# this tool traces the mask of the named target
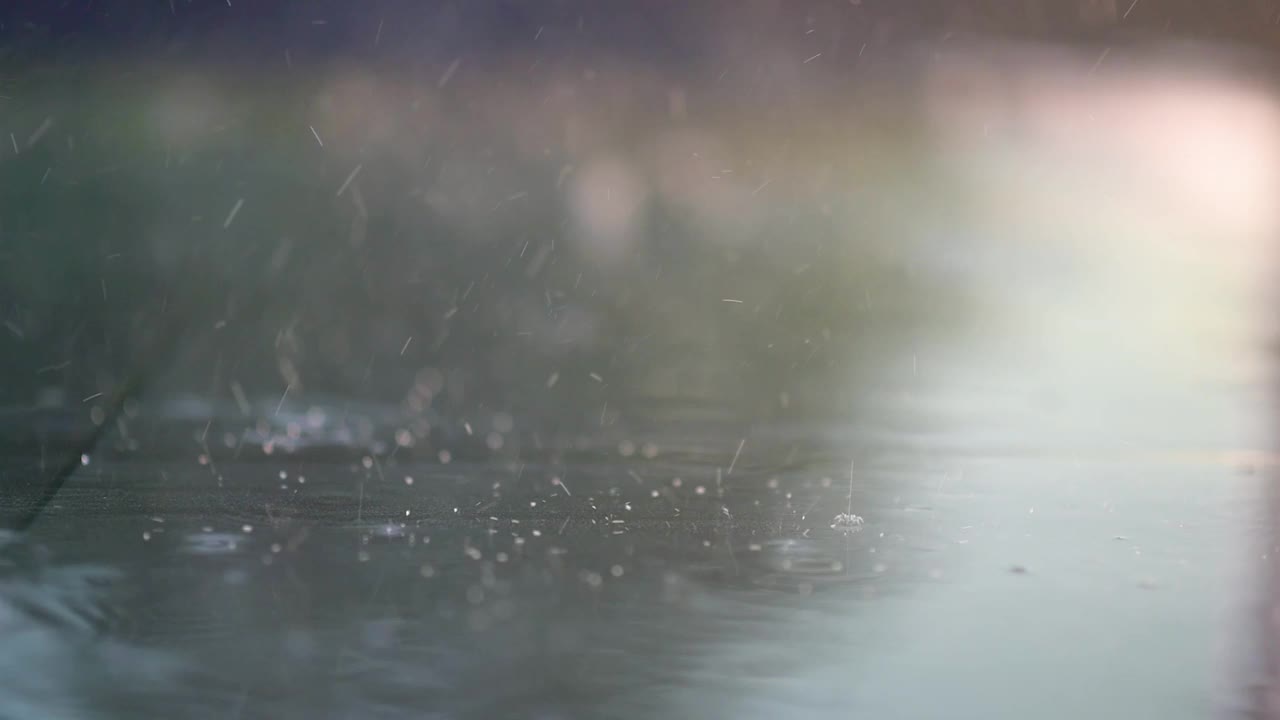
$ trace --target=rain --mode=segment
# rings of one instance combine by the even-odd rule
[[[0,17],[0,231],[0,718],[879,718],[1280,717],[1274,412],[1280,127],[1274,3],[1183,6],[1158,0],[563,2],[97,2],[13,4]]]

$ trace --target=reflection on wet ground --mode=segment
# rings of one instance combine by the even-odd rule
[[[744,438],[707,424],[698,436],[636,438],[627,445],[528,453],[529,460],[429,462],[347,452],[346,461],[292,456],[153,462],[90,459],[25,542],[10,541],[3,612],[31,648],[16,675],[32,708],[63,702],[65,717],[124,716],[141,712],[187,717],[291,718],[510,717],[943,717],[959,706],[990,716],[1200,717],[1237,701],[1220,685],[1224,608],[1240,590],[1233,563],[1253,526],[1255,476],[1231,466],[1164,456],[1005,456],[932,446],[928,435],[833,428],[755,428]],[[0,715],[24,718],[17,692]],[[27,682],[37,666],[48,686]]]

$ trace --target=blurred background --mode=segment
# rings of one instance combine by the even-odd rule
[[[1274,468],[1271,412],[1280,126],[1271,53],[1280,37],[1280,3],[1099,0],[752,2],[289,2],[15,2],[0,12],[0,485],[11,527],[0,627],[30,640],[0,651],[0,717],[132,717],[161,711],[186,717],[845,717],[1187,717],[1269,711],[1269,480]],[[72,652],[88,636],[97,654]]]

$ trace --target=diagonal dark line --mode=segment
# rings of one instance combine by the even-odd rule
[[[108,430],[115,425],[129,399],[139,397],[145,392],[148,381],[160,374],[169,366],[189,328],[196,326],[203,309],[214,305],[209,298],[197,292],[187,294],[188,301],[166,314],[162,326],[135,356],[140,358],[139,364],[115,390],[104,407],[103,421],[73,441],[71,452],[64,462],[59,464],[35,502],[24,509],[10,525],[9,530],[26,531],[36,522],[71,478],[82,466],[81,457],[94,451]],[[270,301],[279,301],[291,295],[280,292],[280,286],[268,278],[258,278],[245,299],[235,305],[226,320],[228,330],[239,328],[238,320],[250,311],[264,317]],[[293,275],[303,277],[340,267],[344,259],[340,255],[316,255],[304,260],[302,267],[294,269]],[[200,277],[203,272],[199,262],[193,258],[179,277]],[[169,297],[182,297],[171,292]]]
[[[38,498],[24,509],[12,523],[12,529],[20,531],[28,530],[82,465],[82,456],[93,452],[109,428],[114,426],[123,411],[126,401],[142,394],[148,380],[164,368],[179,346],[189,319],[187,312],[166,313],[167,318],[160,330],[138,355],[143,361],[113,392],[105,406],[103,421],[83,433],[71,443],[71,451],[67,458],[57,466],[53,474],[44,485]]]
[[[148,382],[165,371],[171,363],[189,329],[200,325],[195,320],[204,312],[200,301],[209,299],[199,293],[188,294],[188,301],[170,312],[166,312],[164,321],[136,355],[140,359],[138,365],[115,389],[104,407],[103,421],[81,434],[72,442],[68,457],[56,467],[33,504],[27,505],[10,525],[11,530],[26,531],[37,521],[61,490],[82,465],[81,456],[93,453],[104,436],[122,414],[127,401],[141,396],[145,392]],[[274,285],[268,282],[257,282],[245,300],[237,304],[227,321],[228,329],[239,326],[236,320],[250,310],[262,311]]]

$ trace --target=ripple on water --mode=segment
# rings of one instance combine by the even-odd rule
[[[203,531],[184,535],[178,551],[184,554],[204,556],[216,556],[233,555],[243,551],[248,544],[249,536],[244,533],[237,533]]]

